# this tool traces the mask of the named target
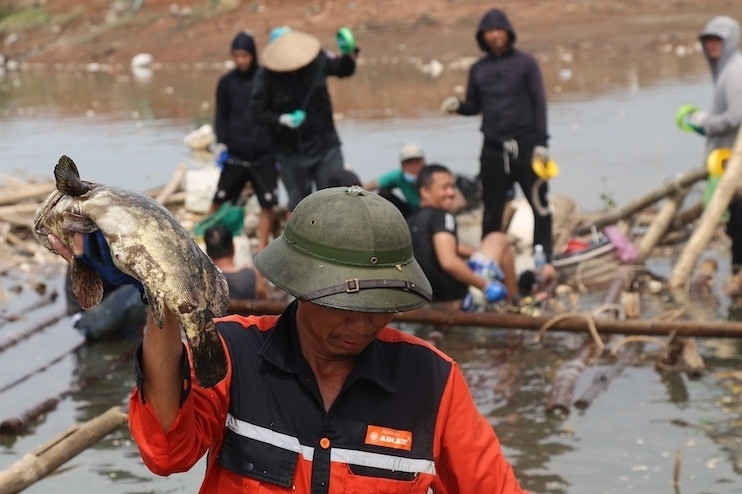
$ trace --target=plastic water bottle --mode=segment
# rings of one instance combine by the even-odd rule
[[[543,267],[546,265],[546,256],[542,245],[537,243],[534,247],[534,251],[533,255],[534,261],[534,273],[537,279],[540,280]]]

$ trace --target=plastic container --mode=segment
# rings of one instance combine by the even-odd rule
[[[546,256],[542,245],[537,243],[534,247],[534,251],[533,255],[534,261],[534,270],[538,272],[546,265]]]

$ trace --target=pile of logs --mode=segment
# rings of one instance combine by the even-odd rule
[[[1,172],[0,177],[0,273],[6,272],[11,268],[31,270],[40,265],[51,262],[58,262],[59,258],[43,247],[33,233],[33,214],[38,206],[56,187],[54,180],[45,181],[23,180]],[[164,186],[146,191],[146,193],[166,206],[183,222],[194,222],[197,216],[184,209],[185,193],[183,186],[186,165],[179,165],[170,181]]]

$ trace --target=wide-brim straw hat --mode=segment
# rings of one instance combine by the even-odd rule
[[[263,51],[261,58],[262,65],[268,69],[277,72],[289,72],[297,70],[309,64],[319,53],[321,48],[320,41],[314,36],[303,32],[291,30],[279,36],[279,37],[267,44]]]

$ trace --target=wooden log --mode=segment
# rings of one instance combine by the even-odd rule
[[[583,344],[578,352],[577,356],[560,367],[554,378],[554,383],[551,388],[548,397],[545,411],[548,415],[553,416],[566,417],[570,412],[570,406],[576,384],[589,361],[593,356],[595,352],[595,346],[592,341],[586,340]]]
[[[601,228],[607,225],[612,224],[631,215],[657,201],[682,190],[707,177],[707,172],[705,168],[689,171],[678,179],[660,188],[655,190],[617,210],[604,215],[591,221],[591,222],[580,227],[576,233],[580,235],[586,234],[591,232],[592,228]]]
[[[551,389],[547,400],[546,411],[547,415],[554,415],[565,417],[569,414],[575,387],[586,366],[593,357],[602,353],[603,349],[603,342],[599,342],[600,346],[590,338],[586,338],[576,357],[562,366],[554,379],[554,383]],[[609,305],[615,304],[618,300],[626,282],[625,273],[621,272],[611,283],[604,297],[604,304]]]
[[[126,425],[128,421],[128,415],[118,407],[113,407],[102,414],[82,424],[78,424],[71,427],[35,450],[25,455],[19,460],[0,473],[0,494],[14,494],[19,492],[52,473],[60,466],[117,429]]]
[[[0,388],[0,394],[24,382],[30,378],[50,368],[57,363],[74,353],[87,343],[83,341],[72,348],[64,352],[46,363],[10,382]]]
[[[56,185],[53,181],[48,183],[32,184],[22,190],[12,191],[5,191],[0,197],[0,205],[4,205],[15,204],[27,200],[40,199],[46,196],[51,192],[56,189]]]
[[[726,210],[736,191],[742,175],[742,126],[740,126],[731,155],[728,161],[723,174],[715,190],[689,240],[679,257],[668,280],[668,287],[677,288],[684,286],[699,257],[703,252],[718,226],[720,219]]]
[[[597,373],[593,379],[592,383],[574,403],[575,407],[581,410],[586,409],[602,391],[606,390],[608,386],[614,379],[620,375],[627,366],[631,365],[641,352],[643,347],[642,343],[636,342],[627,344],[620,353],[618,358],[607,371]]]
[[[170,195],[177,191],[177,189],[181,186],[188,167],[184,163],[180,163],[177,167],[173,175],[170,180],[155,198],[159,203],[164,204],[168,201]]]
[[[698,201],[696,204],[682,211],[678,214],[673,222],[673,227],[683,228],[699,219],[703,213],[704,207],[703,201]]]
[[[13,314],[0,314],[0,326],[10,321],[11,322],[19,320],[23,318],[25,314],[51,304],[55,302],[59,296],[58,292],[55,290],[51,290],[39,298],[20,308],[17,308]]]
[[[688,376],[689,378],[694,379],[702,377],[706,370],[704,362],[699,352],[695,339],[689,338],[684,341],[680,356],[680,361],[684,371]]]
[[[13,335],[0,344],[0,353],[15,345],[40,331],[55,323],[66,315],[64,309],[53,313],[41,321],[36,323],[31,327]]]
[[[13,205],[0,206],[0,216],[4,216],[6,215],[10,216],[19,215],[27,216],[30,218],[38,207],[38,203],[30,203],[12,204]]]
[[[674,332],[679,335],[702,337],[742,337],[742,322],[728,321],[692,321],[628,320],[595,318],[594,322],[600,334],[649,335],[668,335]],[[394,321],[400,321],[449,326],[465,326],[507,329],[539,330],[543,326],[551,321],[552,317],[540,316],[532,316],[510,313],[480,313],[423,309],[394,314]],[[231,300],[229,312],[239,314],[279,314],[285,309],[285,304],[271,301],[247,300],[240,301]],[[583,333],[589,330],[588,322],[581,318],[563,319],[552,325],[550,331],[560,331],[576,333]]]
[[[132,349],[112,362],[104,369],[83,379],[78,383],[57,394],[44,400],[36,405],[28,409],[18,416],[9,418],[0,422],[0,436],[18,434],[27,428],[29,424],[37,420],[47,412],[54,409],[60,401],[68,397],[76,394],[97,382],[134,357],[136,348]]]
[[[662,238],[667,231],[687,194],[688,189],[685,189],[670,196],[665,202],[650,226],[640,241],[638,246],[639,254],[636,263],[643,263]]]

